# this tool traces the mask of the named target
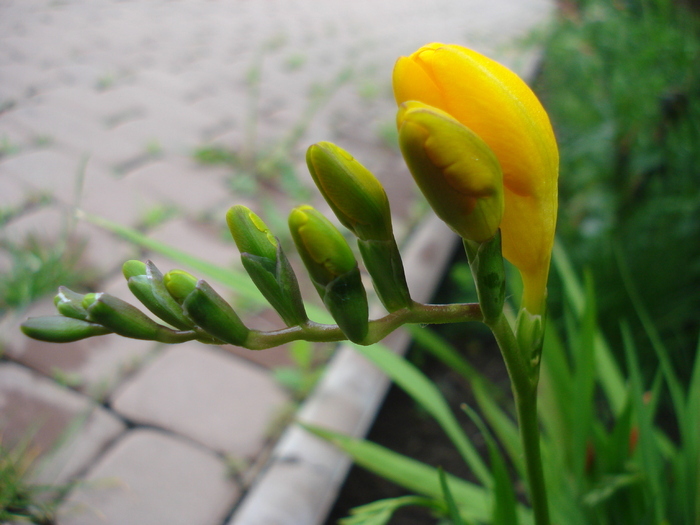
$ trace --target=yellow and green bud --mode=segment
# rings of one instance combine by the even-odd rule
[[[292,236],[298,251],[315,284],[323,288],[338,277],[351,271],[357,267],[357,262],[351,249],[344,237],[322,214],[310,206],[301,206],[293,210],[289,217],[289,225]]]
[[[234,240],[241,254],[248,253],[257,256],[266,258],[275,261],[277,254],[278,242],[261,219],[247,207],[241,205],[237,205],[230,208],[226,215],[227,224]]]
[[[363,285],[357,262],[347,242],[339,231],[320,213],[309,206],[301,206],[292,211],[289,218],[289,227],[298,251],[322,300],[344,334],[353,342],[362,342],[368,333],[368,306],[366,292]]]
[[[256,286],[289,327],[304,324],[308,319],[295,274],[279,243],[259,217],[246,207],[238,205],[231,208],[227,214],[227,223],[240,252],[243,265]]]
[[[341,148],[329,142],[320,142],[309,147],[306,157],[308,167],[314,181],[339,221],[359,238],[365,240],[392,240],[393,236],[390,207],[386,192],[377,178],[351,155]]]
[[[420,102],[410,101],[401,105],[397,117],[401,151],[416,182],[436,214],[463,238],[477,242],[483,242],[493,237],[499,227],[504,211],[504,198],[502,173],[497,159],[486,143],[474,133],[445,112]]]
[[[384,188],[376,177],[345,150],[329,142],[320,142],[309,147],[306,158],[309,170],[317,186],[340,222],[358,237],[358,245],[367,269],[372,279],[377,294],[387,310],[391,312],[410,305],[410,300],[401,259],[393,234],[389,201]]]
[[[43,317],[28,318],[21,326],[21,329],[24,334],[34,339],[42,341],[57,343],[68,343],[95,336],[103,335],[111,333],[112,331],[100,325],[83,320],[69,317],[59,316],[47,316]]]

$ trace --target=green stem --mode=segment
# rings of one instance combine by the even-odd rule
[[[526,473],[530,498],[536,525],[549,525],[550,521],[548,503],[540,450],[540,432],[537,413],[537,388],[539,377],[539,360],[532,362],[520,346],[511,327],[502,313],[494,322],[489,325],[501,350],[509,374],[516,407],[520,434],[525,459]]]
[[[369,345],[379,342],[392,332],[406,324],[436,324],[483,320],[479,305],[475,303],[465,304],[422,304],[413,302],[410,308],[403,308],[378,319],[370,321],[368,335],[360,344]],[[333,342],[345,340],[345,336],[338,326],[322,324],[309,321],[302,325],[266,332],[251,330],[244,347],[253,350],[261,350],[281,345],[297,340],[304,340],[312,342]]]

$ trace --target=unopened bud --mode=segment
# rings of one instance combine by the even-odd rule
[[[400,147],[405,160],[416,182],[436,214],[463,238],[477,242],[484,242],[495,234],[499,227],[504,211],[503,175],[497,158],[485,142],[477,135],[443,111],[419,102],[412,101],[401,104],[397,117]]]

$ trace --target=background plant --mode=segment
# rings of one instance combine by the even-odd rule
[[[564,3],[546,40],[541,72],[535,86],[550,115],[560,143],[561,162],[559,235],[577,268],[589,268],[594,277],[598,309],[604,313],[600,325],[618,350],[622,348],[617,316],[630,318],[632,334],[644,333],[626,294],[620,292],[620,260],[624,262],[681,372],[690,370],[699,323],[697,313],[700,308],[700,197],[700,95],[700,25],[696,12],[673,0],[578,0]],[[633,336],[645,371],[654,368],[655,357],[647,338]],[[688,373],[680,372],[685,382]]]

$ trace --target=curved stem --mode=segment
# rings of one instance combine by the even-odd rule
[[[479,305],[474,303],[464,304],[423,304],[413,302],[410,308],[403,308],[378,319],[369,321],[368,335],[362,345],[370,345],[380,341],[392,332],[405,324],[413,323],[424,324],[437,324],[470,321],[481,321],[482,317]],[[347,339],[338,326],[322,324],[308,321],[304,324],[279,330],[266,332],[251,330],[244,346],[252,350],[261,350],[288,343],[297,340],[304,340],[314,342],[335,342]]]
[[[540,432],[537,411],[537,389],[539,374],[539,359],[533,364],[523,350],[531,350],[521,348],[510,325],[502,313],[494,322],[489,324],[500,348],[510,377],[517,413],[520,436],[525,460],[527,482],[536,525],[549,525],[550,521],[548,503],[540,450]]]

